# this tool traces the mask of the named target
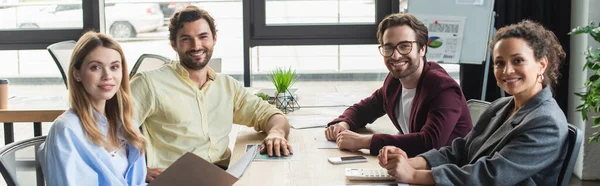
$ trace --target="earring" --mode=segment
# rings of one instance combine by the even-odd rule
[[[542,73],[538,73],[538,78],[537,78],[539,83],[543,83],[544,79],[544,75]]]
[[[82,80],[79,78],[75,78],[76,81],[79,82]]]

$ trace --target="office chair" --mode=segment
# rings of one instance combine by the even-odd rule
[[[467,102],[468,107],[470,112],[470,114],[472,121],[472,122],[474,126],[477,122],[482,113],[484,112],[491,103],[490,102],[474,99],[469,99]]]
[[[70,60],[76,41],[71,40],[65,41],[64,41],[52,44],[46,48],[55,62],[61,74],[64,83],[68,90],[67,78],[66,73],[68,73],[69,63],[70,65]]]
[[[583,137],[583,133],[576,126],[569,124],[568,127],[567,145],[567,149],[565,158],[563,162],[559,176],[558,181],[559,186],[568,186],[574,167],[576,161],[579,153]]]
[[[220,58],[211,58],[207,66],[208,66],[212,69],[217,73],[221,73],[222,65],[222,59]]]
[[[37,151],[40,145],[46,140],[46,136],[40,136],[9,144],[0,149],[0,172],[8,186],[31,185],[44,186],[45,184],[41,167],[38,160]]]
[[[138,59],[132,69],[129,75],[130,78],[133,77],[136,73],[145,71],[150,70],[157,69],[163,66],[171,63],[173,61],[170,59],[159,55],[151,54],[142,54]]]

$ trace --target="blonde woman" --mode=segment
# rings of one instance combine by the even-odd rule
[[[100,33],[92,32],[86,32],[75,45],[68,71],[68,79],[69,95],[71,108],[56,119],[48,134],[47,140],[39,150],[41,164],[47,185],[51,186],[56,185],[64,186],[69,185],[145,185],[146,170],[144,152],[146,141],[132,121],[132,110],[126,60],[119,44],[108,36]]]

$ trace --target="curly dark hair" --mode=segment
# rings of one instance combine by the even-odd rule
[[[205,19],[209,26],[214,39],[216,36],[216,31],[217,33],[215,22],[213,17],[205,10],[199,8],[195,6],[187,6],[187,7],[175,13],[170,20],[169,27],[169,40],[176,43],[177,31],[184,27],[184,23],[194,22],[200,19]]]
[[[542,25],[530,20],[525,20],[516,24],[512,24],[501,28],[497,31],[490,45],[493,52],[494,45],[502,39],[511,38],[519,38],[525,40],[529,46],[533,49],[535,59],[538,60],[545,56],[548,60],[548,64],[544,74],[545,77],[543,83],[544,86],[549,85],[554,85],[558,84],[558,79],[560,75],[559,68],[561,63],[567,57],[555,34],[547,29]]]
[[[426,26],[414,16],[410,14],[406,13],[398,13],[392,14],[387,16],[382,20],[378,26],[377,33],[377,38],[380,45],[383,45],[383,35],[386,29],[397,26],[401,26],[406,25],[413,29],[416,35],[417,45],[420,49],[427,44],[428,40],[428,30]]]

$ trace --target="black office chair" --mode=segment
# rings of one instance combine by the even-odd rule
[[[474,99],[469,99],[467,102],[468,107],[470,112],[471,120],[472,118],[472,123],[475,125],[477,122],[482,113],[484,112],[491,103],[490,102]]]
[[[65,41],[64,41],[52,44],[46,48],[55,62],[60,72],[66,87],[67,87],[68,90],[67,78],[66,73],[68,73],[68,69],[70,64],[70,60],[76,41],[71,40]]]
[[[138,59],[132,69],[129,75],[130,78],[134,76],[136,73],[145,71],[150,70],[157,69],[163,66],[171,63],[173,61],[170,59],[159,55],[153,54],[142,54]]]
[[[570,179],[572,175],[573,169],[579,153],[583,137],[583,132],[575,126],[570,124],[568,125],[567,148],[566,155],[562,166],[558,180],[559,186],[568,186]]]
[[[37,151],[40,145],[46,140],[46,135],[37,137],[9,144],[0,149],[0,172],[8,186],[31,185],[44,186],[45,184],[41,167],[38,160]]]

